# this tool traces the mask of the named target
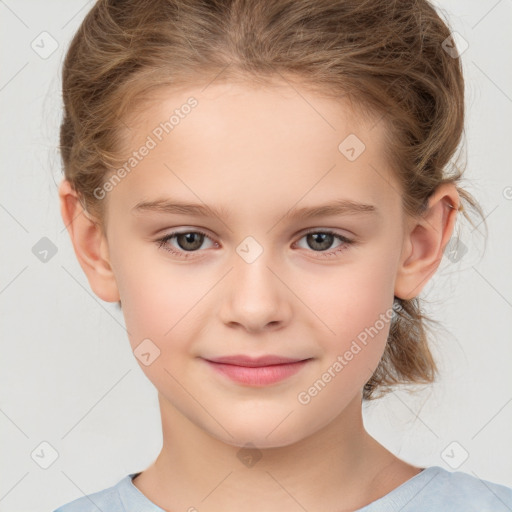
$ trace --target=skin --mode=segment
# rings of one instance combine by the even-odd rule
[[[392,307],[394,295],[405,299],[417,296],[437,269],[454,227],[459,198],[455,185],[445,183],[431,196],[427,212],[420,218],[407,218],[401,210],[400,188],[384,155],[385,124],[362,118],[346,104],[286,83],[266,87],[234,82],[163,92],[139,115],[125,121],[130,128],[126,148],[137,149],[156,126],[193,95],[199,103],[106,197],[105,230],[84,211],[68,181],[60,185],[61,211],[79,261],[95,294],[108,303],[121,300],[132,350],[148,337],[161,353],[150,365],[138,364],[158,391],[163,431],[163,449],[153,464],[132,481],[136,487],[163,510],[240,511],[353,511],[381,497],[414,476],[421,470],[397,458],[367,433],[362,422],[361,391],[382,357],[389,330],[389,321],[308,404],[299,403],[298,394],[308,390],[365,329]],[[264,388],[238,384],[212,370],[201,358],[235,354],[261,355],[272,354],[310,360],[297,374]],[[379,214],[347,214],[304,219],[283,218],[290,209],[322,205],[337,198],[373,204]],[[222,217],[132,211],[138,202],[171,198],[225,209]],[[167,251],[156,241],[173,230],[189,232],[199,229],[208,233],[184,259]],[[311,228],[320,233],[328,228],[356,242],[327,258],[320,253],[336,251],[344,243],[335,238],[320,248],[303,233]],[[349,161],[337,147],[350,134],[355,134],[367,147],[354,162]],[[250,264],[236,252],[241,242],[250,235],[264,251]],[[246,444],[259,459],[252,467],[245,466],[236,455]],[[166,243],[184,254],[188,246],[174,238]]]

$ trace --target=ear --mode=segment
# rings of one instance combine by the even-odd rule
[[[100,298],[107,302],[115,302],[120,300],[119,292],[113,271],[110,265],[107,240],[100,222],[92,217],[83,207],[76,192],[68,180],[63,180],[59,187],[60,208],[62,217],[69,234],[78,260],[86,275],[93,292]]]
[[[408,223],[408,227],[405,236],[403,249],[395,283],[395,289],[394,293],[396,297],[407,300],[417,297],[439,266],[446,246],[451,238],[456,219],[456,215],[460,208],[460,199],[456,187],[453,183],[447,183],[439,186],[429,198],[428,207],[419,219],[414,219]]]

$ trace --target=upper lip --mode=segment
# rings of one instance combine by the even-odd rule
[[[252,357],[244,355],[234,355],[232,356],[226,356],[215,358],[208,358],[207,360],[211,362],[228,364],[247,367],[260,367],[274,365],[295,363],[306,359],[281,357],[276,355],[268,355],[257,357]]]

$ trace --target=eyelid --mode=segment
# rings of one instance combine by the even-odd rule
[[[188,255],[192,255],[195,253],[199,253],[205,250],[197,251],[187,251],[179,250],[171,246],[167,243],[173,238],[182,234],[187,234],[191,233],[198,234],[202,235],[212,241],[214,245],[219,245],[211,236],[204,231],[200,229],[196,228],[190,229],[185,228],[180,230],[172,231],[168,233],[163,235],[156,240],[158,247],[163,249],[172,254],[186,255],[182,257],[190,257]]]
[[[298,239],[294,242],[294,246],[300,242],[300,240],[309,234],[316,233],[329,234],[341,241],[341,245],[330,250],[324,251],[317,251],[300,248],[306,252],[316,254],[315,258],[326,258],[335,257],[342,252],[346,250],[351,246],[357,244],[357,237],[353,237],[349,238],[332,228],[310,228],[297,234]],[[200,257],[204,250],[190,251],[186,251],[175,248],[167,243],[173,238],[182,234],[194,233],[202,235],[212,241],[214,245],[220,246],[210,235],[201,229],[197,228],[188,228],[186,227],[179,230],[169,232],[156,240],[158,247],[163,249],[171,254],[184,259]]]
[[[181,229],[169,232],[159,237],[156,241],[160,241],[163,239],[169,239],[173,237],[181,234],[194,233],[200,234],[208,238],[215,243],[218,244],[214,239],[214,237],[201,228],[191,227],[186,227]],[[333,235],[338,236],[348,241],[355,241],[355,235],[351,234],[352,239],[343,234],[338,232],[333,228],[310,228],[296,234],[294,237],[298,237],[299,241],[303,237],[309,234],[314,233],[328,233]]]
[[[333,235],[338,236],[347,240],[354,240],[355,242],[355,238],[356,238],[354,234],[347,235],[343,234],[340,232],[335,228],[329,228],[325,227],[327,228],[314,228],[308,229],[304,231],[299,232],[298,236],[302,237],[312,233],[329,233]]]

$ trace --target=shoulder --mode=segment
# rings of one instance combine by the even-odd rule
[[[438,466],[433,466],[426,469],[397,488],[387,495],[360,510],[366,512],[378,511],[383,512],[398,510],[402,512],[441,512],[445,511],[454,512],[510,512],[512,508],[512,488],[487,481],[463,472],[450,472]]]
[[[450,472],[438,467],[439,482],[437,486],[438,490],[444,492],[446,503],[456,505],[464,504],[464,510],[477,510],[481,512],[488,511],[508,511],[512,510],[512,488],[485,480],[468,474],[463,472]]]
[[[418,476],[423,476],[417,483],[414,490],[416,493],[403,511],[437,511],[448,510],[452,512],[464,511],[493,512],[508,511],[512,510],[512,489],[505,486],[487,481],[463,472],[450,472],[437,466],[424,469]]]
[[[125,512],[120,496],[119,489],[130,476],[126,476],[119,482],[115,485],[98,492],[81,497],[61,506],[53,512],[98,512],[99,509],[103,512]]]

